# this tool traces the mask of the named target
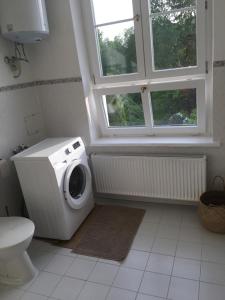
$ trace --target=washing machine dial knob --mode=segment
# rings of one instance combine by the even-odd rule
[[[68,155],[72,153],[72,149],[68,148],[65,150],[66,155],[67,154]]]

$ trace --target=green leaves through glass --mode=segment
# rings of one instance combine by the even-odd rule
[[[196,5],[196,0],[150,0],[151,8],[151,13],[156,13],[164,11],[170,11],[180,9],[188,8]]]
[[[197,114],[196,93],[196,89],[183,89],[181,90],[175,90],[157,91],[151,92],[151,98],[153,118],[153,122],[154,126],[197,126]]]
[[[134,24],[133,20],[128,22],[118,23],[116,24],[98,27],[98,36],[102,68],[102,72],[104,76],[117,75],[133,73],[137,73],[137,65],[136,50],[134,28]]]
[[[197,66],[196,35],[196,11],[186,11],[184,12],[179,12],[163,15],[159,15],[155,17],[152,17],[153,45],[154,51],[154,64],[155,70],[169,69],[186,67],[193,66]]]
[[[139,93],[130,93],[126,94],[110,95],[103,96],[105,106],[106,114],[107,114],[109,127],[137,127],[141,126],[141,127],[145,126],[145,122],[141,94]]]

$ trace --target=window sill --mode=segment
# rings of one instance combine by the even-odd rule
[[[219,147],[221,142],[216,141],[212,138],[208,137],[146,137],[124,138],[120,137],[116,138],[108,138],[100,138],[95,140],[91,143],[89,147],[118,147],[122,146],[124,147],[128,146],[137,147],[143,146],[141,147]]]

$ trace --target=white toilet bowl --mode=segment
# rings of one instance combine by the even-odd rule
[[[36,268],[33,265],[26,251],[32,239],[34,232],[35,228],[33,222],[28,219],[20,217],[0,217],[0,283],[14,285],[19,285],[23,284],[27,282],[33,278],[37,272]]]

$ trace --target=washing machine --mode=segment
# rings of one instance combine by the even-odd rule
[[[94,206],[92,187],[92,180],[87,158],[84,144],[81,138],[50,138],[43,141],[12,157],[16,168],[29,215],[30,219],[35,223],[35,236],[52,239],[69,240],[90,212]]]

